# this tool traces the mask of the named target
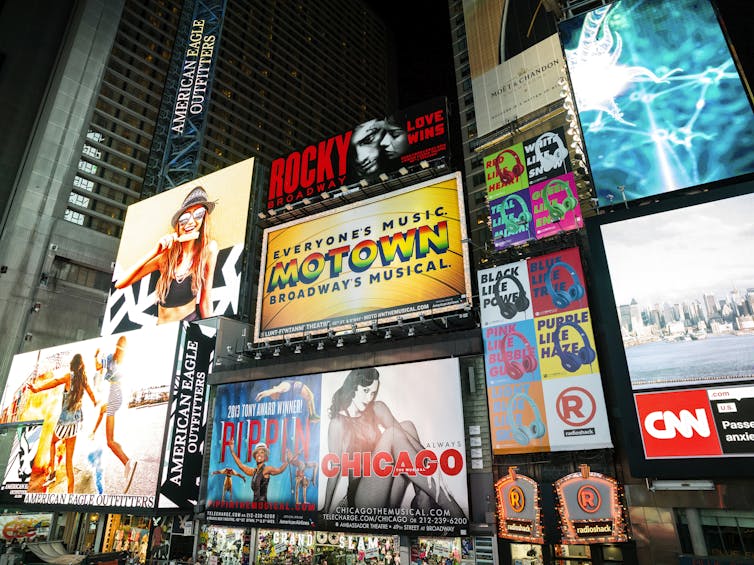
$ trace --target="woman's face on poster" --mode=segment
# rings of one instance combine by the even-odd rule
[[[370,385],[366,386],[357,385],[351,404],[352,411],[359,413],[364,412],[369,404],[373,402],[379,389],[379,381],[375,380]]]
[[[198,231],[200,229],[207,211],[205,207],[199,204],[190,207],[178,218],[177,227],[178,236]]]

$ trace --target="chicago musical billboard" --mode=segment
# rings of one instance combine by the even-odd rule
[[[179,320],[187,321],[237,313],[254,160],[249,159],[131,205],[128,209],[113,274],[113,280],[103,322],[101,335],[106,335]]]
[[[578,248],[570,249],[478,271],[482,328],[484,340],[488,398],[493,453],[498,454],[604,448],[612,446],[607,418],[590,312],[588,305]]]
[[[708,0],[684,0],[670,4],[661,2],[633,2],[619,0],[559,24],[587,153],[591,156],[591,172],[600,207],[734,177],[754,171],[754,113],[712,6]],[[674,30],[682,30],[682,41]]]
[[[471,297],[462,186],[459,172],[420,184],[265,230],[262,250],[263,264],[259,281],[255,331],[256,341],[268,341],[294,335],[319,334],[396,319],[457,310],[470,304]]]
[[[448,152],[447,102],[445,98],[436,98],[397,112],[389,116],[371,119],[356,126],[351,130],[274,160],[271,166],[267,208],[274,209],[325,193],[331,192],[363,180],[373,181],[381,175],[397,171],[402,167],[409,167],[423,161],[445,156]]]
[[[24,504],[111,508],[155,508],[166,416],[170,397],[180,324],[173,323],[19,354],[14,357],[0,407],[0,422],[14,425],[13,465],[8,465],[0,490],[0,500],[5,506]]]
[[[458,360],[447,359],[414,363],[219,385],[216,398],[208,482],[207,515],[211,522],[240,523],[336,531],[378,530],[387,533],[405,533],[418,530],[434,532],[438,535],[457,535],[468,526],[465,448]],[[421,391],[418,395],[405,395],[406,389]]]

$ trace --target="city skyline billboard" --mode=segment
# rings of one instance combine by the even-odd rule
[[[238,306],[254,159],[248,159],[129,206],[126,217],[113,273],[113,279],[100,335],[106,335],[179,320],[188,321],[221,315],[232,315],[238,313]]]
[[[20,354],[14,357],[0,406],[0,423],[15,424],[14,464],[7,468],[0,490],[0,502],[6,506],[19,504],[111,508],[147,509],[155,507],[164,430],[176,353],[179,325],[174,323],[72,343]]]
[[[396,172],[402,167],[407,167],[447,155],[449,151],[447,112],[447,99],[435,98],[396,112],[386,117],[377,117],[357,125],[353,129],[274,160],[271,165],[266,209],[273,209],[296,203],[305,199],[339,190],[343,186],[352,185],[362,180],[373,182],[381,175]]]
[[[269,341],[295,335],[320,334],[395,320],[399,316],[407,318],[458,310],[472,303],[461,173],[454,173],[380,196],[267,229],[264,231],[255,330],[255,341]]]
[[[208,476],[207,507],[208,521],[218,523],[251,523],[273,527],[335,531],[358,531],[368,528],[389,533],[405,533],[419,529],[441,535],[457,535],[467,528],[469,512],[459,366],[456,358],[219,385],[217,390]],[[405,395],[406,388],[422,391],[421,395]],[[439,420],[432,415],[436,412],[445,415]]]
[[[500,249],[583,227],[583,221],[577,188],[567,147],[564,128],[558,127],[488,155],[484,157],[487,192],[493,243],[496,249]]]
[[[562,22],[559,26],[576,103],[599,205],[605,206],[735,177],[754,171],[754,113],[710,0],[684,0],[672,3],[618,1]]]
[[[632,470],[636,476],[687,477],[690,469],[681,462],[693,457],[696,478],[747,473],[754,450],[747,427],[754,416],[751,388],[754,381],[754,355],[750,354],[754,338],[754,271],[741,253],[748,247],[750,218],[754,210],[754,197],[751,182],[690,196],[678,196],[639,210],[627,210],[595,218],[589,229],[595,277],[603,274],[599,288],[600,319],[604,321],[606,346],[613,352],[607,363],[631,424],[625,428]],[[702,224],[708,237],[695,237]],[[729,460],[721,467],[720,457]]]
[[[603,448],[612,446],[591,317],[585,289],[585,281],[578,248],[571,248],[478,271],[492,447],[493,454],[523,453]]]

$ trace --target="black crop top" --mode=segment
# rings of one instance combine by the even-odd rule
[[[188,275],[183,281],[179,283],[175,279],[171,281],[168,291],[164,301],[160,303],[161,306],[170,308],[175,307],[182,306],[192,301],[196,298],[192,291],[192,285],[193,275]]]

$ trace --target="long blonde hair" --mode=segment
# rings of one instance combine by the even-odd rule
[[[193,254],[193,259],[189,271],[192,276],[192,292],[195,297],[205,283],[205,268],[209,254],[209,244],[211,240],[210,214],[207,210],[202,221],[199,237],[191,243]],[[161,258],[158,268],[160,275],[156,285],[156,290],[158,302],[163,303],[168,293],[171,282],[175,279],[175,271],[183,257],[183,244],[179,243],[178,245],[173,245]],[[177,233],[177,226],[173,226]]]

